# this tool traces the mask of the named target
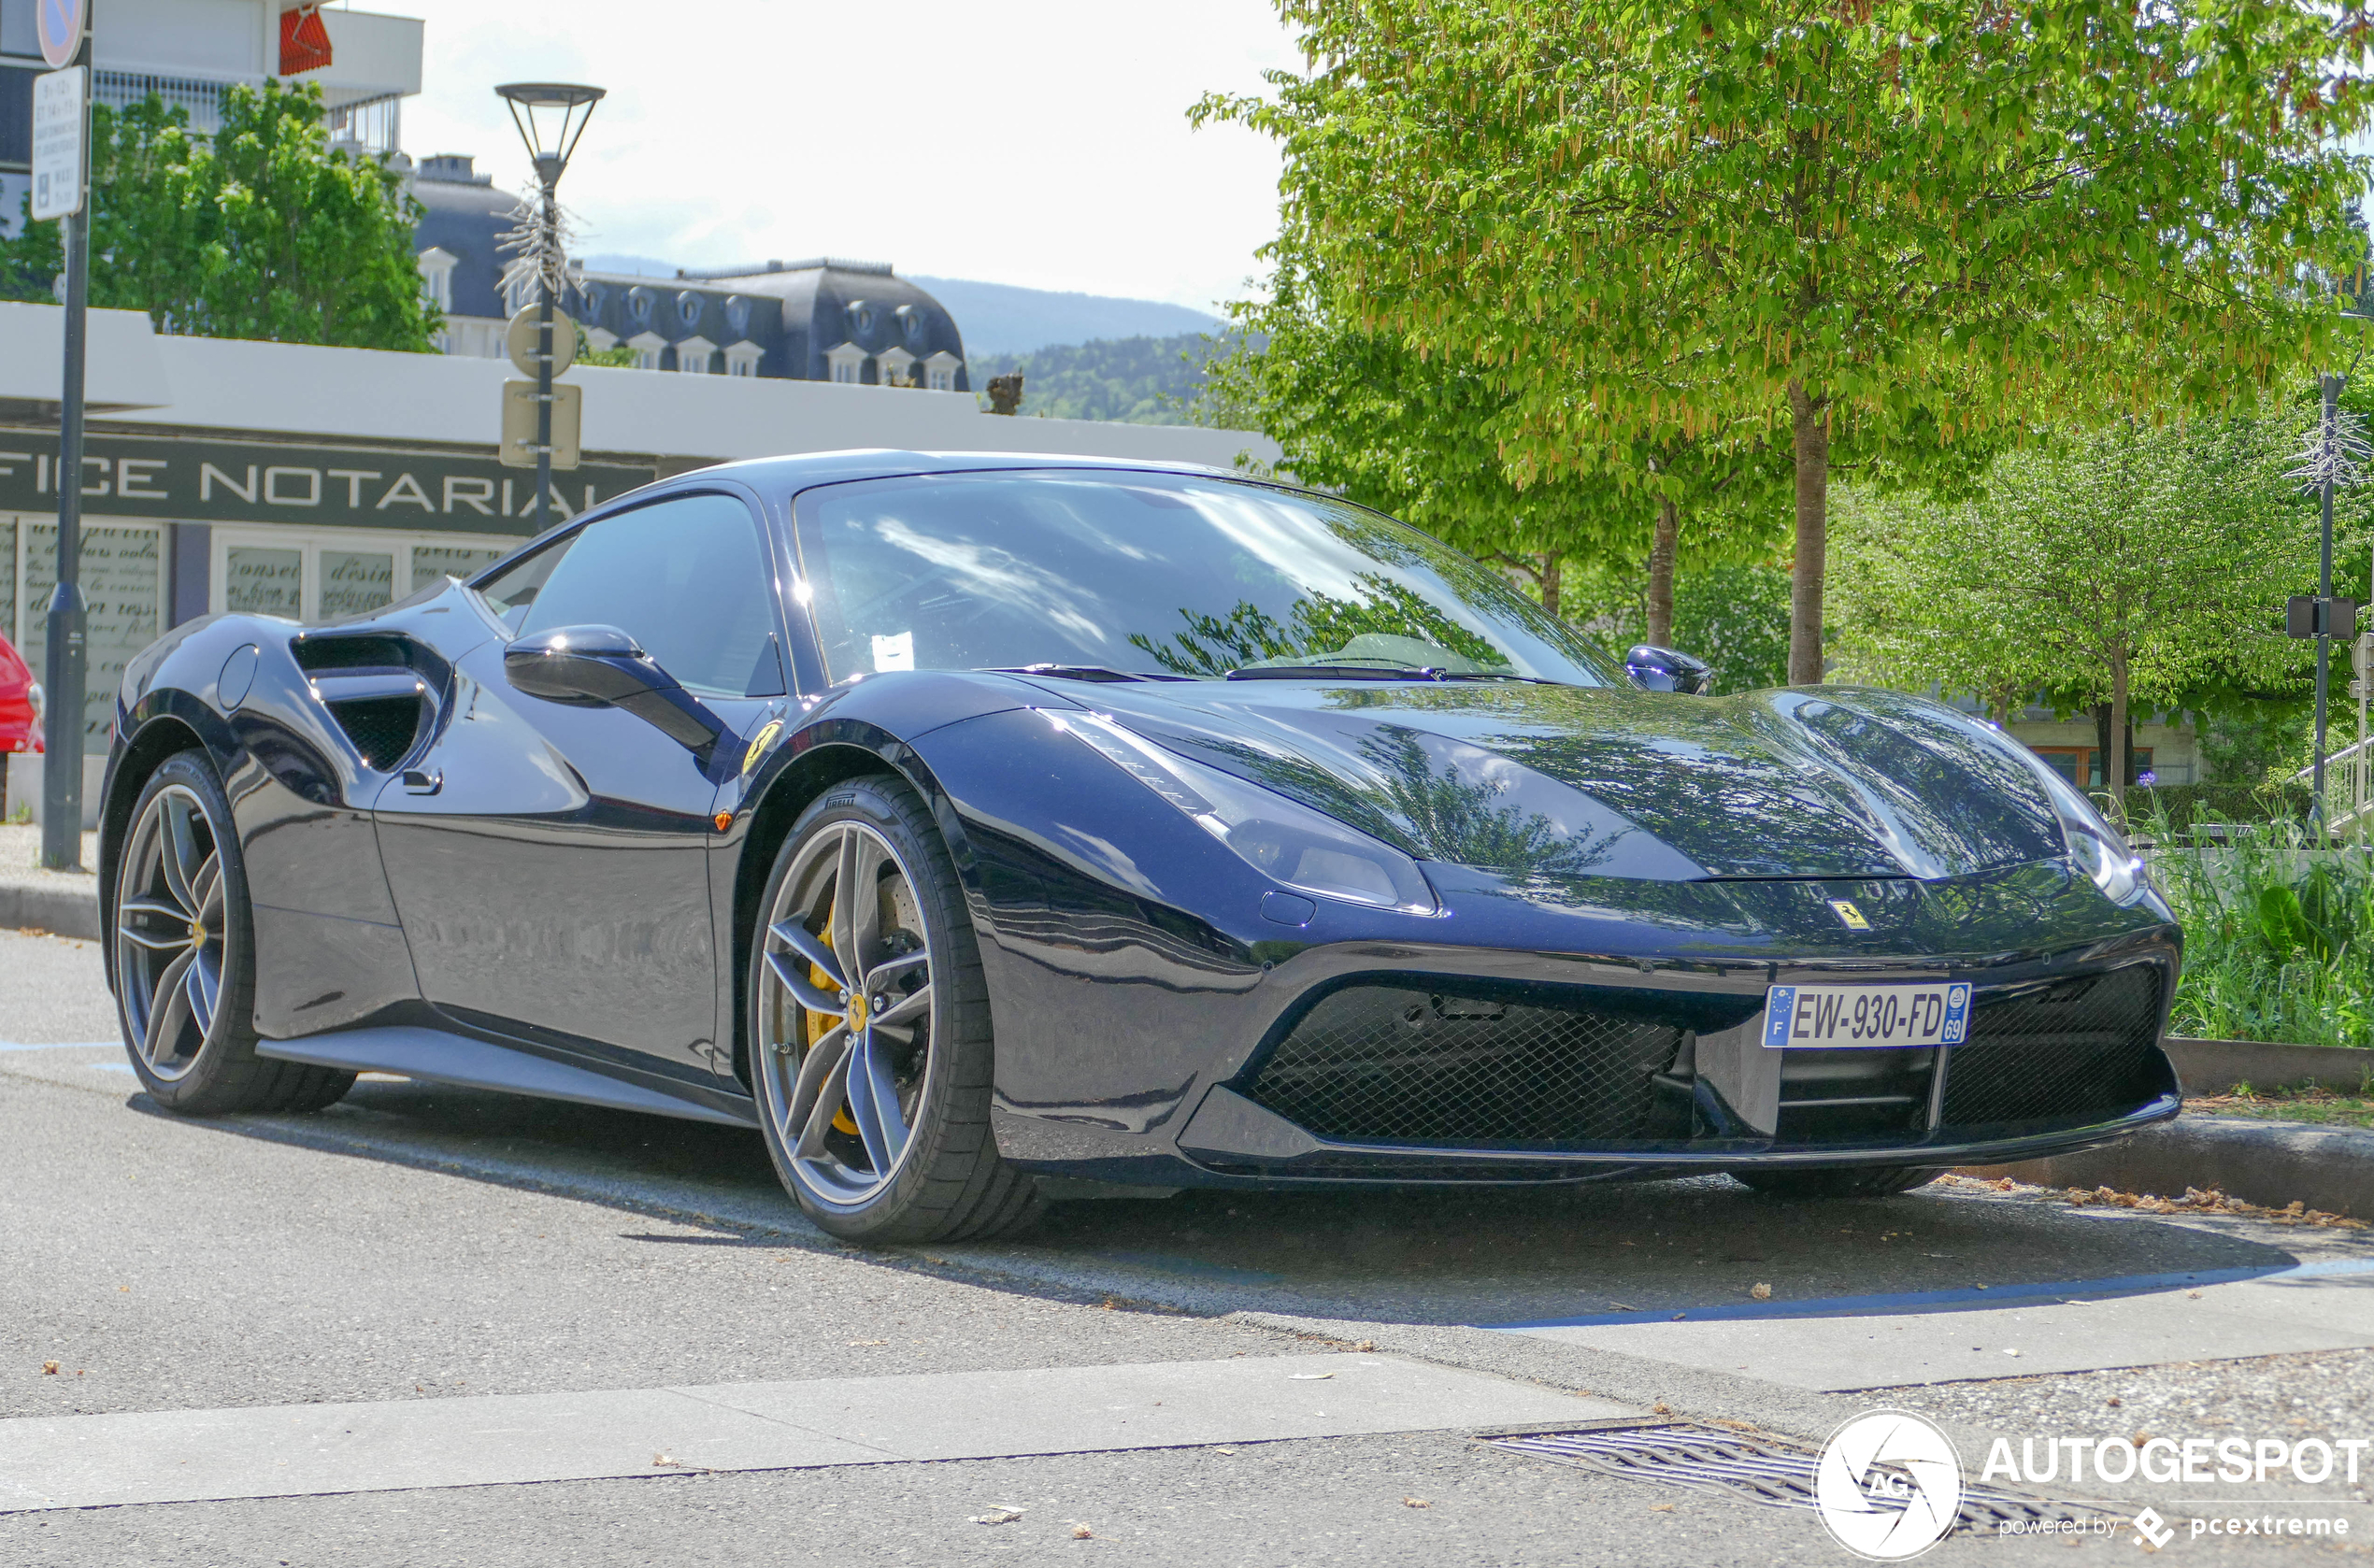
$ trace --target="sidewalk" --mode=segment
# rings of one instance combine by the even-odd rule
[[[95,874],[97,836],[94,832],[82,834],[81,872],[52,872],[38,868],[41,830],[37,825],[0,825],[0,929],[34,928],[74,938],[97,939],[99,932]]]

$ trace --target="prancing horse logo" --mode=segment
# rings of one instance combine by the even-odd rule
[[[1852,902],[1843,899],[1833,899],[1828,901],[1829,906],[1843,924],[1851,930],[1866,931],[1870,929],[1868,920]]]

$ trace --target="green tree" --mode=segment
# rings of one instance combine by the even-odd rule
[[[2315,574],[2315,518],[2283,473],[2300,421],[2290,413],[2253,420],[2207,420],[2153,427],[2133,420],[1997,460],[1981,498],[1952,505],[1908,499],[1881,505],[1851,497],[1838,541],[1841,665],[1886,684],[1977,694],[2005,717],[2014,702],[2039,688],[2077,706],[2107,701],[2111,711],[2106,780],[2124,780],[2129,710],[2136,700],[2173,704],[2212,680],[2281,680],[2298,655],[2281,632],[2282,600]]]
[[[2334,10],[2288,0],[1709,0],[1682,6],[1631,0],[1279,0],[1310,66],[1272,76],[1274,100],[1208,98],[1196,112],[1250,122],[1282,142],[1286,234],[1370,328],[1491,375],[1513,398],[1510,463],[1517,472],[1599,471],[1639,482],[1638,452],[1676,438],[1726,439],[1758,420],[1785,432],[1795,482],[1791,678],[1820,680],[1826,516],[1834,436],[1874,471],[1977,454],[2043,416],[2220,400],[2322,359],[2338,321],[2334,299],[2298,279],[2339,276],[2357,254],[2346,214],[2367,181],[2339,143],[2368,122],[2368,20],[2353,2]]]
[[[411,242],[422,210],[396,172],[380,162],[329,148],[319,88],[268,83],[226,91],[220,131],[206,136],[189,131],[186,111],[151,97],[120,111],[93,107],[91,301],[96,306],[146,310],[160,329],[189,335],[431,351],[440,316],[423,296]],[[18,238],[0,243],[0,289],[12,298],[49,300],[63,262],[59,222],[28,222]]]
[[[1356,326],[1347,306],[1326,299],[1325,278],[1288,255],[1282,244],[1269,252],[1278,264],[1265,299],[1234,306],[1239,348],[1210,365],[1205,398],[1255,423],[1280,444],[1280,465],[1300,479],[1410,521],[1522,577],[1552,613],[1571,613],[1570,572],[1595,581],[1649,559],[1652,641],[1670,637],[1672,582],[1685,507],[1699,524],[1693,532],[1735,546],[1746,535],[1752,549],[1768,549],[1768,514],[1757,516],[1752,503],[1769,496],[1774,469],[1767,448],[1684,441],[1638,457],[1656,488],[1628,489],[1595,472],[1522,475],[1507,461],[1515,398],[1476,365],[1411,349],[1393,335]],[[1654,612],[1663,585],[1664,621]]]

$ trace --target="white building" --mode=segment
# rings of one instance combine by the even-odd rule
[[[279,0],[97,0],[93,12],[94,100],[121,108],[154,93],[187,111],[193,131],[217,129],[224,92],[234,84],[260,85],[269,78],[318,84],[329,107],[332,136],[368,152],[394,152],[399,147],[402,100],[422,91],[422,22],[417,19],[362,10],[310,7]],[[34,0],[0,0],[0,227],[13,232],[29,182],[31,81],[47,65],[40,58]],[[330,62],[321,65],[309,12],[329,41]]]

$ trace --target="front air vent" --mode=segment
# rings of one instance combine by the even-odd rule
[[[365,699],[329,704],[332,714],[368,766],[379,772],[391,772],[410,752],[426,713],[426,703],[421,696]]]
[[[404,667],[365,666],[316,671],[311,687],[368,768],[390,773],[410,753],[427,723],[431,709],[429,688],[417,673]]]
[[[395,771],[433,729],[437,706],[450,668],[436,651],[408,635],[385,632],[336,630],[305,634],[292,640],[292,655],[309,677],[312,689],[366,767],[384,774]]]

